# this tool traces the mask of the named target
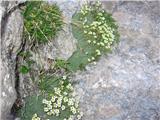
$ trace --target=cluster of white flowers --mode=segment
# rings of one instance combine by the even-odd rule
[[[67,82],[66,84],[65,80],[66,82],[66,76],[64,81],[64,77],[63,77],[58,86],[54,88],[54,91],[52,96],[51,99],[47,100],[48,99],[43,99],[42,103],[44,104],[44,112],[48,113],[46,114],[50,116],[52,115],[56,116],[60,116],[60,112],[61,113],[66,110],[68,111],[69,110],[70,112],[70,116],[69,114],[68,118],[64,118],[64,120],[73,120],[74,118],[81,119],[81,118],[83,114],[79,110],[79,101],[75,98],[72,96],[73,89],[73,85],[72,87],[71,83]]]
[[[92,10],[90,6],[86,5],[85,4],[81,10],[81,12],[83,16],[87,15],[88,12]]]
[[[102,5],[101,4],[99,1],[91,8],[86,6],[82,8],[81,12],[82,16],[82,18],[81,18],[83,22],[84,34],[86,37],[87,42],[92,45],[95,46],[95,54],[91,57],[88,58],[88,62],[96,61],[95,60],[95,58],[101,55],[102,52],[110,49],[115,39],[114,33],[114,29],[109,26],[106,17],[105,19],[105,14],[104,10],[98,8]],[[86,15],[90,13],[88,12],[95,14],[92,12],[96,9],[99,12],[95,12],[96,15],[94,15],[95,17],[93,21],[88,23],[87,22],[88,16]],[[97,8],[94,8],[95,7]]]
[[[32,120],[41,120],[39,116],[38,118],[38,115],[36,113],[32,116]]]
[[[95,5],[97,7],[101,7],[101,5],[102,5],[100,1],[97,1]]]

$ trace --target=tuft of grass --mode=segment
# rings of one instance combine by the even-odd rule
[[[57,69],[63,69],[67,70],[67,63],[68,65],[67,61],[61,59],[57,59],[56,58],[55,63],[53,67]]]
[[[24,30],[25,38],[29,39],[31,42],[35,41],[35,42],[40,44],[41,43],[46,43],[50,40],[54,38],[59,30],[61,30],[63,22],[62,19],[61,12],[58,6],[55,4],[50,5],[50,4],[44,1],[27,1],[27,4],[23,12],[24,20]]]
[[[73,17],[72,33],[77,40],[77,48],[78,48],[68,60],[68,64],[67,68],[71,71],[81,70],[84,69],[87,64],[93,62],[94,62],[95,65],[97,63],[94,61],[98,60],[101,55],[106,53],[110,52],[113,45],[119,41],[119,38],[118,27],[115,20],[112,17],[112,15],[103,10],[100,2],[95,2],[97,3],[93,3],[90,5],[84,5],[81,10],[76,13]]]

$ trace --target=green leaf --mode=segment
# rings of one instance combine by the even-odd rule
[[[23,65],[21,67],[20,65],[19,72],[23,74],[27,74],[30,70],[27,66]]]
[[[67,61],[59,59],[56,59],[55,61],[54,68],[56,68],[60,69],[61,68],[66,69],[67,67],[67,63],[68,65]]]

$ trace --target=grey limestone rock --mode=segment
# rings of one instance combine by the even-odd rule
[[[23,28],[23,20],[21,16],[20,11],[17,9],[12,12],[8,14],[7,14],[11,8],[17,4],[16,2],[3,1],[1,4],[0,9],[2,10],[1,15],[1,59],[0,63],[1,67],[1,107],[1,120],[6,120],[11,119],[10,116],[11,109],[16,99],[15,80],[15,69],[17,52],[19,51],[21,44],[22,40],[21,39]]]
[[[78,94],[80,98],[81,104],[81,108],[84,112],[83,120],[160,120],[160,54],[160,32],[159,34],[160,27],[159,25],[160,21],[159,2],[123,2],[114,2],[111,1],[107,2],[102,2],[105,9],[112,13],[117,22],[118,22],[120,34],[121,35],[120,42],[113,50],[110,54],[102,56],[95,66],[91,64],[86,67],[86,71],[76,73],[73,79],[78,82],[75,90]]]

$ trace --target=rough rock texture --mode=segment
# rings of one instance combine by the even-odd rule
[[[103,2],[103,7],[109,12],[113,14],[113,16],[117,21],[120,27],[119,30],[121,35],[120,42],[113,50],[114,51],[110,54],[102,56],[95,66],[91,64],[86,67],[87,71],[80,72],[80,71],[75,74],[74,80],[79,82],[75,87],[78,94],[80,98],[81,104],[81,108],[84,113],[83,120],[160,120],[160,52],[160,19],[159,2],[119,2],[112,1],[108,2]],[[52,43],[48,46],[45,46],[41,51],[43,57],[53,59],[56,57],[67,59],[72,54],[75,49],[75,40],[72,35],[70,25],[65,25],[64,29]],[[83,1],[68,0],[70,1],[57,1],[58,4],[63,12],[64,17],[65,21],[70,22],[71,18],[75,11],[79,9]]]
[[[83,120],[160,120],[160,8],[160,2],[103,2],[104,8],[113,14],[113,16],[117,21],[120,27],[119,29],[121,37],[120,39],[120,43],[114,48],[112,53],[108,55],[102,56],[95,66],[90,65],[85,68],[88,70],[81,72],[77,72],[74,79],[80,83],[76,85],[76,90],[81,98],[81,107],[84,112]]]
[[[80,71],[76,73],[73,79],[79,82],[75,87],[75,91],[79,94],[81,104],[81,108],[84,113],[83,120],[160,120],[160,48],[160,19],[159,2],[111,2],[102,2],[105,9],[113,14],[113,16],[117,21],[120,27],[119,30],[121,35],[120,42],[113,50],[111,54],[102,56],[96,65],[89,65],[86,67],[87,71]],[[1,43],[1,55],[2,85],[1,104],[2,120],[6,120],[12,106],[16,98],[15,85],[15,64],[16,54],[21,44],[22,20],[18,10],[16,10],[9,16],[4,32]],[[71,25],[64,25],[64,31],[60,32],[55,40],[48,45],[46,45],[40,48],[40,56],[44,57],[44,62],[46,62],[47,58],[54,59],[56,56],[64,59],[68,59],[76,48],[75,43],[76,42],[71,33]],[[75,11],[79,9],[82,1],[78,2],[74,0],[61,1],[57,1],[57,3],[63,11],[63,15],[66,22],[71,22],[71,17]],[[13,5],[16,3],[12,2],[9,4],[2,4],[2,14]]]
[[[1,120],[6,120],[11,119],[10,116],[10,111],[14,102],[15,102],[16,97],[15,82],[15,68],[17,52],[20,48],[21,42],[21,38],[23,27],[23,21],[19,10],[18,9],[13,11],[6,15],[7,12],[17,4],[14,2],[3,2],[5,1],[1,2],[1,6],[0,9],[2,10],[1,14],[1,39],[1,59],[0,63],[1,69],[1,109]],[[3,16],[4,18],[3,20],[2,18]]]

